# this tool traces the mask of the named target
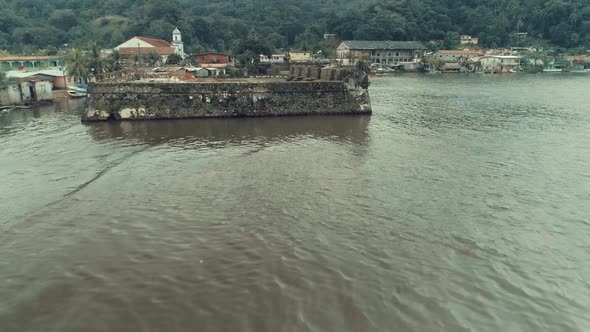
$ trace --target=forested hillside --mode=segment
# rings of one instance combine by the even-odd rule
[[[188,52],[210,49],[224,51],[239,48],[239,42],[255,33],[268,47],[276,49],[290,47],[317,48],[324,32],[334,32],[342,39],[407,40],[422,40],[453,38],[459,33],[478,36],[484,46],[509,46],[517,43],[514,37],[517,31],[527,32],[529,37],[523,43],[539,43],[554,47],[590,49],[590,1],[586,0],[282,0],[7,0],[0,0],[0,50],[29,53],[42,49],[56,50],[64,45],[83,46],[95,41],[102,47],[111,47],[135,35],[151,36],[169,40],[171,32],[176,25],[181,30]]]

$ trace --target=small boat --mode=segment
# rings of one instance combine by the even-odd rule
[[[15,109],[15,106],[0,106],[0,112],[9,112]]]
[[[69,91],[73,91],[73,92],[86,94],[87,92],[87,87],[77,86],[68,86],[67,89]]]
[[[72,98],[82,98],[87,96],[87,93],[85,92],[80,92],[72,90],[67,90],[67,94]]]

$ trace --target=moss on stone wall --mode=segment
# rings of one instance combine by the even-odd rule
[[[351,90],[342,82],[333,82],[315,81],[313,82],[231,82],[207,83],[94,83],[89,86],[89,96],[87,108],[83,115],[82,121],[98,121],[112,119],[132,120],[182,118],[217,117],[300,115],[309,114],[365,114],[372,113],[367,90]]]

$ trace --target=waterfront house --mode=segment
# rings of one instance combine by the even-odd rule
[[[346,65],[353,64],[361,60],[367,61],[372,63],[395,66],[401,65],[406,69],[415,68],[420,62],[424,54],[426,48],[422,43],[414,41],[342,41],[336,50],[337,60],[341,63]]]
[[[59,67],[63,65],[64,62],[60,56],[33,56],[13,55],[8,56],[0,58],[0,70],[6,71],[15,70],[34,70]]]
[[[585,70],[590,69],[590,55],[575,55],[571,56],[567,56],[566,58],[571,64],[573,70],[580,70],[584,69]]]
[[[486,55],[479,59],[480,63],[480,67],[484,72],[495,73],[501,73],[512,72],[520,70],[521,62],[523,58],[522,56],[504,55]]]
[[[461,66],[459,63],[453,62],[446,62],[448,63],[444,63],[440,68],[440,71],[444,73],[453,73],[453,72],[457,73],[466,71],[465,67]]]
[[[11,71],[5,72],[8,78],[18,79],[33,78],[42,79],[46,80],[51,81],[53,89],[66,89],[67,86],[72,85],[76,83],[72,78],[67,76],[65,67],[54,67],[56,68],[38,69],[40,70],[27,69],[19,71]]]
[[[46,75],[38,73],[12,71],[7,72],[7,76],[10,80],[8,86],[5,88],[0,90],[0,105],[26,105],[34,103],[50,101],[54,100],[53,89],[54,88],[53,83],[54,77],[50,75]]]
[[[434,61],[451,62],[460,63],[464,63],[476,61],[481,57],[485,55],[485,52],[481,50],[440,50],[429,57],[429,60]]]
[[[463,45],[477,45],[479,40],[477,37],[473,37],[469,35],[461,35],[459,39],[460,44]]]

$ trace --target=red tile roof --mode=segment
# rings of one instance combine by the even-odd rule
[[[167,46],[169,47],[142,47],[138,48],[134,47],[121,48],[118,50],[121,55],[130,55],[137,54],[139,50],[140,55],[141,54],[146,55],[150,53],[155,52],[161,55],[170,55],[175,53],[175,49],[171,47]]]
[[[160,39],[151,38],[147,37],[141,37],[139,36],[135,38],[137,38],[155,47],[161,48],[166,47],[171,47],[171,44],[164,40]]]
[[[215,55],[230,56],[230,55],[226,53],[212,52],[207,52],[205,53],[201,53],[194,55],[197,56],[202,56],[211,55]]]

